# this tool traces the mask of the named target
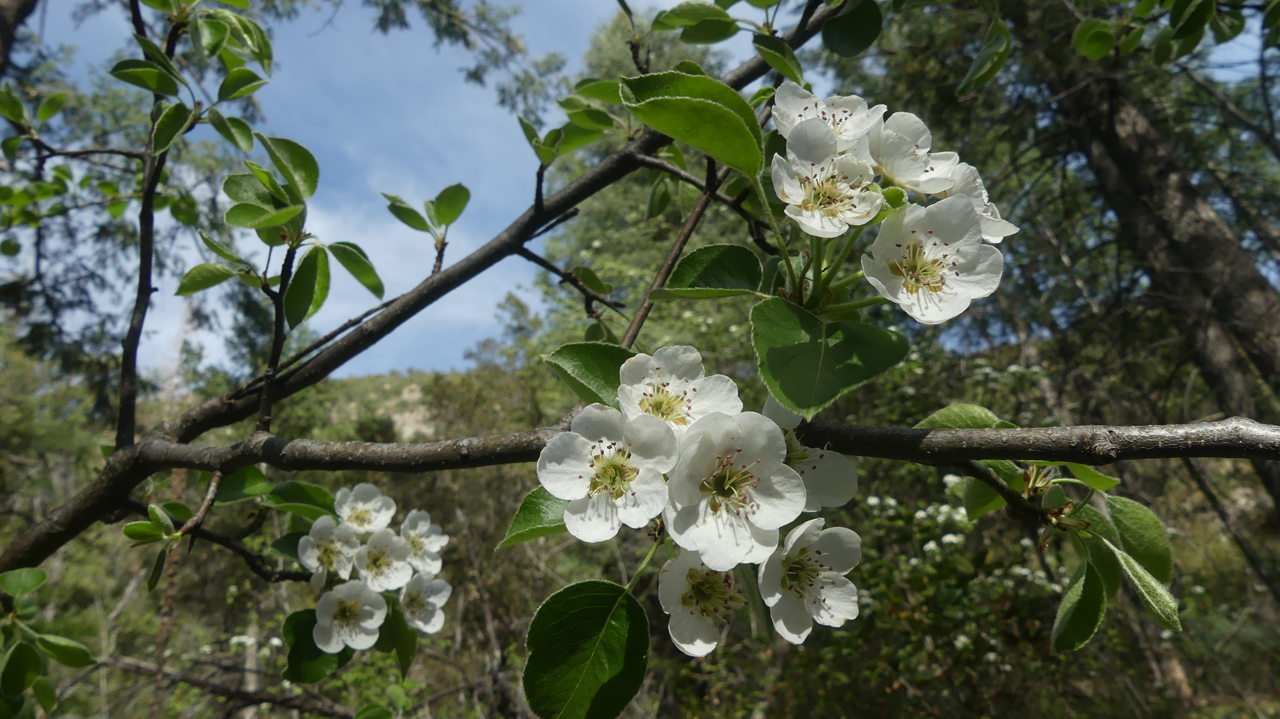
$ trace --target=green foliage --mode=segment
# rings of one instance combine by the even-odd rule
[[[622,79],[621,96],[627,109],[641,121],[656,130],[699,149],[728,166],[751,177],[758,175],[763,167],[763,139],[753,111],[737,92],[712,78],[677,72],[667,72]]]
[[[323,246],[314,245],[306,253],[299,262],[285,290],[284,303],[284,315],[290,327],[295,327],[316,313],[327,299],[330,280],[328,253]]]
[[[636,354],[630,350],[615,344],[596,342],[583,342],[563,345],[544,357],[544,361],[551,365],[579,398],[588,403],[598,403],[617,408],[617,391],[620,383],[619,370],[624,362]]]
[[[1003,19],[997,17],[992,22],[978,56],[974,60],[964,78],[956,89],[956,96],[962,96],[980,88],[990,82],[1003,67],[1007,61],[1012,47],[1012,36]]]
[[[496,548],[501,549],[544,536],[548,536],[565,532],[564,513],[570,501],[555,498],[542,487],[538,487],[524,497],[512,520],[505,536]]]
[[[44,584],[47,579],[47,572],[38,568],[23,568],[0,574],[0,591],[3,591],[13,597],[19,597],[34,591]]]
[[[255,466],[250,465],[222,478],[215,499],[215,505],[225,505],[240,502],[272,492],[275,486],[266,479],[261,470]],[[208,478],[202,476],[202,480],[207,482]]]
[[[321,681],[348,663],[354,655],[354,651],[346,647],[336,654],[328,654],[322,651],[315,645],[312,633],[316,623],[315,609],[296,611],[285,620],[282,631],[285,644],[289,647],[287,663],[283,673],[284,678],[295,683],[312,684]]]
[[[763,273],[760,263],[753,252],[739,245],[717,244],[696,249],[680,259],[667,282],[666,287],[652,291],[649,296],[656,300],[715,298],[757,293],[760,289]]]
[[[848,0],[838,15],[824,23],[822,30],[823,45],[831,52],[842,57],[855,57],[871,47],[880,34],[883,23],[882,13],[876,0]]]
[[[1107,607],[1107,594],[1102,578],[1092,563],[1083,563],[1076,572],[1062,598],[1052,629],[1051,644],[1053,652],[1075,651],[1089,643],[1102,623]]]

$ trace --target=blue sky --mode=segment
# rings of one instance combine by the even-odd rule
[[[369,253],[386,286],[388,298],[413,288],[429,271],[435,255],[430,237],[403,226],[386,211],[381,192],[395,193],[417,206],[449,184],[463,182],[473,195],[463,218],[450,230],[446,264],[457,260],[499,232],[532,202],[537,162],[512,114],[497,106],[495,89],[466,83],[460,70],[472,62],[465,50],[434,46],[434,37],[415,16],[413,30],[381,35],[372,30],[372,12],[349,2],[328,25],[330,10],[311,12],[273,29],[276,68],[270,83],[256,93],[267,116],[261,131],[299,141],[315,153],[321,166],[321,187],[309,204],[308,228],[325,242],[354,241]],[[431,307],[337,373],[346,376],[412,369],[441,370],[466,367],[463,352],[500,331],[494,307],[510,290],[535,303],[533,266],[519,258],[506,260]],[[591,34],[617,12],[615,0],[561,0],[528,5],[512,23],[535,57],[555,50],[569,59],[571,71],[579,68]],[[114,51],[132,41],[126,18],[119,12],[104,12],[77,27],[68,17],[52,12],[44,19],[47,43],[77,46],[78,76],[89,66],[103,67]],[[177,283],[169,282],[155,295],[141,357],[144,366],[162,372],[173,365],[181,339],[183,300],[172,295]],[[319,335],[377,303],[372,296],[336,266],[329,301],[309,325]],[[210,332],[193,337],[206,347],[206,357],[216,363],[226,356],[220,339]],[[750,44],[736,41],[728,48],[742,57]],[[665,0],[654,7],[674,6],[676,0]],[[193,245],[188,263],[197,261]]]

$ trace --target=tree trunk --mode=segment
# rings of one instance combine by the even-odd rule
[[[37,4],[37,0],[0,0],[0,77],[6,73],[9,65],[9,58],[16,35],[17,29],[32,12]]]

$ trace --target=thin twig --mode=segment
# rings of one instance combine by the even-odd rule
[[[189,535],[202,525],[218,494],[218,489],[223,478],[223,473],[215,470],[211,475],[205,497],[198,509],[188,521],[178,530],[178,534]]]
[[[105,657],[104,663],[122,670],[159,677],[171,682],[178,682],[200,688],[210,693],[247,706],[266,703],[279,707],[334,717],[349,718],[355,717],[355,710],[338,704],[322,696],[291,696],[244,690],[187,674],[171,668],[158,667],[154,664],[130,657]]]
[[[748,230],[756,244],[768,254],[777,254],[777,249],[768,244],[761,231],[762,223],[743,208],[743,201],[749,194],[749,189],[732,198],[718,191],[714,195],[714,199],[729,208],[747,222]],[[642,156],[637,159],[641,165],[664,172],[682,181],[692,185],[701,191],[705,190],[705,182],[671,162],[651,156]]]
[[[269,431],[272,421],[273,393],[278,367],[286,336],[284,299],[292,276],[293,264],[298,246],[291,240],[281,268],[279,289],[267,293],[273,304],[273,339],[267,366],[264,375],[257,426],[258,431]],[[263,290],[268,290],[264,281]]]
[[[562,283],[566,283],[572,286],[582,294],[588,301],[597,302],[612,308],[617,309],[625,307],[624,303],[611,300],[586,286],[576,274],[561,269],[549,261],[526,248],[522,247],[515,252],[519,256],[535,264],[560,278]]]

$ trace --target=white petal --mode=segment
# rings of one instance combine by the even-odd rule
[[[784,591],[781,587],[781,581],[783,576],[782,561],[785,555],[780,551],[775,551],[763,562],[759,564],[758,575],[758,584],[761,597],[766,605],[772,607],[779,601]]]
[[[662,567],[659,577],[659,597],[662,608],[666,613],[671,614],[682,610],[681,598],[690,588],[687,580],[688,570],[702,566],[696,552],[682,550],[678,557],[667,561]]]
[[[775,105],[773,118],[778,131],[784,138],[788,138],[795,125],[803,119],[814,116],[814,106],[819,102],[816,97],[792,81],[785,81],[774,94]]]
[[[626,360],[620,368],[619,372],[620,378],[620,386],[635,385],[641,384],[652,372],[653,358],[649,355],[641,353]]]
[[[804,483],[807,497],[805,511],[816,511],[823,507],[841,507],[855,496],[858,486],[858,473],[855,465],[847,456],[837,452],[812,448],[807,448],[807,459],[800,466],[794,467],[800,474]]]
[[[396,509],[396,504],[392,498],[383,495],[373,502],[371,507],[372,517],[369,527],[366,531],[374,531],[383,529],[389,526],[394,516]]]
[[[775,629],[782,638],[793,644],[801,644],[811,632],[813,621],[805,606],[805,602],[793,592],[786,591],[770,609],[771,618]]]
[[[365,650],[374,646],[379,636],[377,629],[372,631],[355,628],[351,632],[347,633],[344,632],[343,641],[354,650]]]
[[[854,568],[861,560],[861,540],[859,535],[850,529],[842,527],[832,527],[821,532],[811,546],[817,560],[835,573],[842,575]]]
[[[412,534],[420,535],[426,533],[431,528],[431,522],[429,513],[425,511],[417,509],[413,509],[407,514],[400,527],[400,533],[402,537],[406,537]]]
[[[709,513],[703,522],[692,527],[685,535],[690,541],[696,544],[702,562],[710,569],[717,571],[728,571],[744,561],[747,555],[758,549],[758,543],[752,532],[753,526],[744,515],[740,515],[723,508],[720,512]]]
[[[629,485],[629,492],[617,501],[617,517],[623,523],[632,528],[642,528],[652,519],[660,514],[668,501],[668,489],[660,473],[651,467],[643,467],[636,478]]]
[[[962,258],[950,272],[946,282],[968,297],[977,298],[989,296],[998,288],[1003,268],[1003,255],[997,248],[984,244],[961,254]]]
[[[351,491],[351,500],[355,503],[363,504],[377,501],[383,495],[377,486],[370,483],[360,483]]]
[[[742,411],[742,403],[739,397],[736,383],[729,377],[717,374],[705,377],[690,383],[689,391],[691,399],[689,414],[691,420],[695,421],[713,412],[733,415]]]
[[[436,633],[443,628],[445,621],[444,612],[435,607],[428,605],[418,612],[405,615],[406,623],[423,633],[430,634]]]
[[[673,613],[669,622],[669,633],[673,641],[682,652],[693,657],[705,656],[715,649],[721,635],[714,621],[704,615],[695,608],[681,607],[681,611]]]
[[[791,163],[780,155],[775,154],[772,160],[771,169],[771,177],[775,193],[779,199],[785,202],[794,204],[803,200],[804,193]]]
[[[696,349],[690,346],[673,346],[658,349],[653,356],[653,372],[658,373],[664,373],[671,378],[691,380],[699,379],[704,376],[704,370],[701,355]]]
[[[753,412],[741,412],[734,417],[740,428],[737,448],[741,449],[739,455],[754,473],[771,473],[781,465],[785,459],[787,452],[785,437],[777,424],[763,415]]]
[[[889,117],[884,123],[884,130],[905,136],[912,144],[917,146],[923,151],[928,152],[931,147],[931,132],[920,118],[912,113],[898,112]]]
[[[605,491],[591,496],[573,500],[569,504],[564,513],[564,522],[569,533],[582,541],[592,543],[609,540],[616,536],[621,526],[617,505]]]
[[[794,555],[798,549],[810,546],[816,542],[821,535],[826,520],[818,518],[799,524],[787,534],[782,550],[789,556]]]
[[[770,395],[767,399],[762,414],[776,424],[783,430],[792,430],[799,425],[803,417],[788,410],[780,404]]]
[[[446,604],[452,593],[452,587],[446,580],[435,578],[430,580],[425,590],[426,599],[430,603],[438,607],[442,607]]]
[[[409,556],[407,561],[411,568],[417,572],[434,575],[439,573],[442,568],[442,560],[439,555],[431,552],[423,552]]]
[[[322,651],[329,654],[335,654],[342,651],[345,646],[344,642],[339,638],[332,625],[323,625],[318,623],[312,628],[313,640],[317,647]]]
[[[582,436],[572,432],[565,432],[555,436],[549,441],[540,454],[536,470],[539,481],[548,492],[559,499],[571,500],[585,497],[595,472],[590,466],[592,443]]]
[[[750,524],[753,545],[743,559],[741,563],[752,564],[760,564],[766,561],[777,550],[779,542],[779,530],[775,529],[766,530]]]
[[[583,437],[589,442],[593,443],[601,439],[612,442],[624,440],[627,422],[620,411],[600,404],[596,403],[586,407],[573,418],[571,426],[571,431]]]
[[[751,522],[762,529],[776,529],[795,519],[805,507],[806,499],[803,481],[795,471],[783,464],[766,476],[757,476],[757,482],[746,492],[757,505],[751,515]]]
[[[659,473],[666,473],[674,467],[678,458],[678,441],[671,427],[664,421],[654,416],[645,414],[635,418],[626,424],[624,435],[628,450],[632,455],[630,462],[633,467],[651,467]]]
[[[952,174],[958,162],[958,155],[953,152],[939,152],[929,154],[924,168],[920,175],[913,180],[904,183],[914,190],[923,194],[935,194],[947,191],[954,185]]]
[[[327,580],[327,570],[323,567],[317,567],[313,573],[309,581],[309,584],[313,589],[320,590],[325,587]]]
[[[668,474],[669,501],[677,509],[687,506],[696,505],[703,499],[700,489],[702,480],[708,476],[716,466],[716,456],[720,447],[707,429],[708,425],[698,422],[693,426],[702,428],[696,430],[692,428],[681,438],[679,459],[676,465]],[[708,417],[725,417],[717,414]]]
[[[825,164],[837,156],[837,142],[832,128],[823,120],[814,118],[802,121],[793,128],[787,138],[788,155],[805,164]]]
[[[981,239],[981,220],[969,199],[964,196],[952,196],[926,208],[924,218],[921,222],[921,230],[932,231],[935,239],[947,242],[954,246],[963,243],[978,243]]]
[[[817,585],[806,594],[803,604],[815,621],[826,626],[838,627],[848,620],[855,619],[859,612],[856,587],[846,578],[833,573],[824,573],[817,579]],[[821,598],[815,596],[815,592],[820,592]]]
[[[299,559],[303,567],[309,570],[316,570],[320,568],[319,557],[319,549],[311,536],[304,536],[299,539],[297,550]]]
[[[824,212],[816,210],[805,210],[797,205],[788,204],[784,211],[787,216],[795,220],[804,232],[815,237],[826,238],[835,238],[845,233],[849,225],[838,218],[829,216]]]

